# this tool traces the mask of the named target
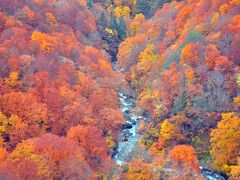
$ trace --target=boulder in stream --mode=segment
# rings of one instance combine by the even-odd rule
[[[132,128],[132,124],[131,123],[127,121],[126,123],[122,125],[122,129],[131,129]]]
[[[126,125],[126,129],[131,129],[133,127],[131,122],[126,122],[125,127]]]
[[[128,140],[132,135],[132,134],[128,129],[124,129],[126,130],[123,130],[122,135],[122,141],[128,141]]]
[[[127,121],[131,121],[131,116],[128,114],[124,113],[123,116],[124,114],[124,119]]]
[[[124,111],[125,112],[123,113],[130,114],[130,110],[128,109]]]

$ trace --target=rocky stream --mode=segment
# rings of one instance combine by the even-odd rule
[[[141,115],[139,115],[139,113],[136,108],[135,103],[135,99],[134,97],[130,97],[120,92],[117,94],[119,95],[119,99],[121,103],[121,110],[123,113],[125,119],[125,123],[122,127],[122,131],[120,136],[119,139],[118,146],[114,155],[113,158],[117,164],[121,166],[122,165],[126,164],[133,156],[133,152],[136,147],[137,149],[137,143],[140,137],[140,134],[138,133],[139,123],[140,120],[147,120],[148,118]],[[226,178],[215,172],[211,170],[200,167],[201,175],[207,179],[208,180],[225,180]]]

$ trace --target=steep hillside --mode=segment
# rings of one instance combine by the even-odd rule
[[[182,171],[191,172],[196,161],[188,158],[186,154],[187,146],[181,150],[182,143],[188,145],[190,149],[194,147],[200,162],[204,167],[209,167],[233,177],[239,177],[240,119],[239,118],[240,68],[239,47],[240,37],[240,2],[235,0],[230,1],[216,0],[212,1],[200,0],[189,0],[164,4],[162,8],[157,10],[152,18],[145,20],[144,14],[138,14],[130,21],[129,36],[119,45],[118,65],[121,70],[136,92],[137,106],[141,108],[144,114],[151,117],[150,122],[142,121],[141,133],[142,137],[138,143],[154,155],[153,164],[155,159],[161,159],[160,168],[172,166],[176,172],[175,176],[183,176]],[[177,154],[175,158],[172,153]],[[182,168],[179,163],[184,165]]]
[[[0,176],[4,179],[14,178],[19,179],[67,179],[73,177],[83,177],[87,179],[108,174],[113,165],[111,158],[112,151],[116,144],[120,127],[124,122],[123,116],[119,108],[119,103],[117,92],[122,83],[121,75],[114,72],[108,60],[109,56],[102,48],[102,41],[97,30],[94,16],[85,3],[74,0],[69,1],[43,0],[27,1],[7,0],[0,0],[1,11],[0,16],[0,67],[0,145],[1,149],[0,158],[1,169]]]

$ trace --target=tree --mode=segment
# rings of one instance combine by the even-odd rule
[[[236,75],[236,82],[237,86],[239,86],[240,88],[240,73]]]
[[[139,59],[137,65],[137,70],[140,75],[142,72],[146,73],[150,71],[152,63],[157,59],[157,56],[155,52],[155,48],[154,44],[148,44],[144,51],[139,54]]]
[[[121,7],[123,6],[116,6],[118,7],[114,8],[113,13],[114,11],[114,15],[118,18],[123,17],[129,17],[130,15],[130,8],[127,6]]]
[[[195,149],[191,146],[185,145],[176,145],[178,146],[174,146],[174,147],[170,152],[170,157],[173,163],[173,166],[179,169],[183,168],[182,169],[186,175],[190,174],[190,176],[194,176],[193,173],[194,173],[198,174],[199,172],[198,164],[198,160]],[[194,172],[192,171],[193,169],[194,171]]]
[[[111,14],[111,29],[114,29],[118,31],[118,25],[116,17],[114,14]]]
[[[220,9],[219,9],[221,14],[225,14],[229,12],[230,10],[230,5],[226,4],[222,4],[224,5],[221,5]]]
[[[8,124],[11,131],[10,135],[13,135],[12,139],[14,143],[14,139],[15,139],[15,143],[25,139],[39,135],[40,135],[45,132],[45,128],[49,127],[47,122],[48,118],[48,110],[45,104],[38,102],[36,97],[30,94],[31,93],[15,92],[10,92],[12,93],[7,93],[0,97],[1,102],[0,106],[2,110],[3,113],[6,114],[11,115],[10,119],[8,119]],[[19,134],[17,135],[17,137],[15,133]]]
[[[105,28],[107,25],[107,20],[105,15],[104,12],[101,12],[98,22],[99,24]]]
[[[90,10],[92,10],[93,6],[94,2],[93,4],[93,0],[87,0],[87,5]]]
[[[184,142],[187,138],[191,125],[191,123],[190,119],[189,119],[183,115],[176,115],[168,119],[166,119],[162,122],[160,132],[161,137],[163,138],[167,146],[172,145]]]
[[[49,24],[53,26],[56,26],[57,25],[57,21],[55,17],[52,13],[46,13],[46,17]]]
[[[134,36],[135,36],[138,31],[140,27],[140,23],[137,21],[133,21],[135,22],[131,22],[130,27],[131,35]]]
[[[159,179],[159,174],[156,172],[154,172],[152,165],[148,163],[143,159],[134,159],[129,162],[129,168],[127,173],[125,173],[125,175],[126,179],[131,180],[139,179],[143,180],[147,180],[152,179],[150,180],[155,180]]]
[[[240,146],[239,141],[240,143],[240,119],[239,115],[231,112],[228,113],[224,113],[223,112],[221,121],[218,123],[217,128],[212,131],[210,135],[211,137],[211,148],[210,152],[213,158],[213,168],[224,172],[229,174],[231,170],[231,165],[237,165],[237,158],[239,158]]]
[[[124,6],[122,9],[122,16],[125,17],[130,17],[130,11],[131,11],[129,7],[128,6]]]
[[[137,14],[136,14],[134,18],[134,20],[140,23],[143,23],[145,20],[145,16],[141,13]]]
[[[114,15],[118,18],[122,16],[122,8],[119,6],[118,6],[115,8],[114,8],[113,12],[114,10]]]
[[[35,41],[39,43],[41,48],[42,49],[48,51],[52,51],[56,43],[56,39],[54,37],[50,36],[47,34],[36,31],[35,30],[32,34],[31,39],[33,41]]]
[[[119,23],[118,36],[120,40],[124,40],[126,38],[127,34],[126,29],[126,25],[123,17],[120,17],[119,19]]]
[[[9,78],[5,78],[5,81],[6,85],[12,88],[18,88],[22,83],[23,82],[19,80],[19,73],[17,72],[11,72],[9,76]]]
[[[141,13],[148,17],[150,16],[152,12],[149,11],[151,11],[151,7],[149,1],[143,0],[137,0],[137,4],[136,4],[138,11],[138,13]]]
[[[103,127],[104,131],[109,132],[107,131],[112,131],[114,132],[120,128],[120,125],[124,123],[124,121],[122,113],[115,109],[109,107],[105,107],[100,110],[101,119],[102,119],[101,123]]]
[[[102,136],[102,134],[103,134],[101,130],[93,126],[85,126],[77,125],[79,126],[72,127],[69,131],[67,135],[67,138],[76,142],[80,147],[84,148],[84,149],[86,153],[86,160],[95,171],[101,171],[106,173],[106,171],[110,167],[105,166],[107,161],[109,161],[109,158],[107,154],[108,150],[107,144],[105,140]]]
[[[203,56],[202,51],[204,50],[201,43],[197,42],[195,43],[189,43],[185,46],[184,47],[181,52],[181,61],[186,64],[191,65],[189,66],[195,67],[200,64],[201,64],[202,60],[203,60]]]
[[[237,16],[234,16],[231,24],[229,24],[230,29],[232,29],[234,31],[238,30],[239,28],[240,30],[240,15],[235,15]]]
[[[1,112],[0,113],[0,136],[4,141],[4,147],[9,150],[13,149],[17,144],[28,137],[27,132],[28,134],[28,128],[27,124],[22,121],[17,115],[12,115],[11,117],[7,118],[7,116]]]
[[[13,168],[9,170],[11,171],[21,179],[28,178],[32,176],[36,178],[39,177],[47,179],[56,178],[60,178],[67,179],[71,177],[72,179],[85,177],[87,178],[91,178],[91,171],[89,167],[84,158],[84,152],[82,148],[81,148],[72,141],[65,138],[66,137],[61,137],[51,134],[46,134],[41,137],[30,139],[21,143],[19,143],[15,150],[11,154],[7,160],[5,167],[9,166]],[[12,167],[16,167],[15,169]]]
[[[123,0],[113,0],[114,4],[117,6],[121,6],[123,2]]]

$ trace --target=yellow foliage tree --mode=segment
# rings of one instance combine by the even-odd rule
[[[167,119],[165,119],[161,125],[160,134],[162,138],[163,138],[166,143],[172,143],[170,142],[177,143],[185,140],[186,138],[185,134],[183,134],[182,129],[182,125],[185,124],[190,124],[190,120],[184,116],[182,115],[176,115],[171,118]]]
[[[217,11],[212,18],[210,22],[212,24],[214,24],[219,18],[220,15]]]
[[[21,161],[23,159],[29,160],[34,162],[37,164],[38,168],[38,172],[40,176],[45,178],[50,177],[52,178],[54,173],[53,165],[48,161],[44,155],[38,154],[34,152],[35,150],[34,146],[33,144],[35,140],[30,139],[30,140],[23,141],[23,142],[18,144],[14,151],[11,153],[9,159],[16,163]]]
[[[157,56],[155,52],[155,48],[154,44],[148,44],[144,51],[140,53],[139,58],[137,65],[137,70],[140,74],[142,71],[146,73],[147,72],[151,69],[152,63],[154,61],[157,59]]]
[[[122,9],[122,16],[125,17],[129,17],[130,15],[130,8],[128,6],[124,6]]]
[[[168,121],[168,120],[166,120],[161,124],[161,128],[160,133],[161,137],[165,139],[165,140],[169,140],[172,136],[173,132],[178,131],[179,128],[178,128],[176,124],[173,124]]]
[[[119,18],[120,17],[129,17],[130,15],[130,8],[127,6],[121,7],[123,6],[117,6],[113,11],[115,16]]]
[[[39,31],[35,31],[32,33],[31,40],[33,41],[35,41],[39,42],[41,49],[48,51],[52,51],[55,43],[56,43],[56,42],[53,37],[50,36],[44,33],[38,32]]]
[[[115,7],[113,11],[115,16],[119,18],[120,17],[122,16],[122,8],[119,6],[116,7],[116,9]]]
[[[218,123],[217,128],[212,131],[210,135],[211,135],[211,148],[210,152],[213,158],[213,168],[217,170],[220,170],[224,172],[229,174],[231,169],[230,165],[235,165],[237,164],[237,160],[240,156],[240,116],[236,114],[231,112],[229,113],[222,114],[222,120]]]
[[[185,71],[186,83],[190,83],[195,80],[193,79],[195,78],[194,75],[195,73],[193,68],[189,68]]]
[[[7,116],[1,112],[0,113],[0,136],[4,134],[7,134],[10,138],[13,137],[16,139],[19,138],[25,138],[20,136],[24,136],[24,132],[20,132],[22,131],[20,130],[24,131],[25,127],[26,129],[26,124],[16,115],[12,115],[11,117],[7,118]],[[1,142],[0,144],[2,144]]]
[[[236,82],[239,87],[240,87],[240,73],[238,74],[237,74],[236,78]]]
[[[14,71],[15,72],[11,72],[8,78],[5,78],[5,84],[8,86],[12,88],[16,88],[20,86],[22,82],[20,81],[19,80],[19,73]]]
[[[141,12],[140,14],[136,14],[134,18],[134,20],[141,23],[145,21],[145,17]]]

